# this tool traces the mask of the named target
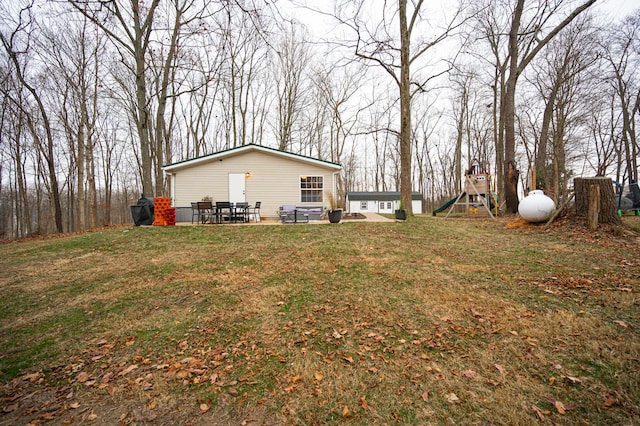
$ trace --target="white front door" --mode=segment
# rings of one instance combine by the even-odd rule
[[[229,173],[229,201],[233,203],[246,201],[246,178],[244,173]]]

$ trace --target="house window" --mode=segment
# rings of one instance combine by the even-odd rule
[[[387,210],[391,210],[392,208],[392,202],[387,202]]]
[[[301,176],[300,181],[301,198],[301,202],[323,202],[323,176]]]
[[[366,201],[361,201],[360,210],[367,210],[368,208],[368,202]]]

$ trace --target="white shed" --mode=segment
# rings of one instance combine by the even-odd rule
[[[388,214],[393,214],[395,210],[400,209],[400,192],[348,192],[346,196],[346,207],[348,212],[355,213],[357,212],[362,213],[370,212]],[[412,209],[414,214],[422,214],[422,209],[423,199],[422,194],[415,192],[412,195]]]
[[[163,169],[168,179],[172,207],[190,207],[192,202],[200,201],[206,197],[214,201],[248,202],[252,204],[261,201],[261,216],[266,217],[277,217],[277,211],[281,205],[295,205],[305,207],[319,207],[328,208],[325,192],[336,193],[336,182],[342,167],[338,164],[255,144],[249,144],[200,157],[165,165]]]

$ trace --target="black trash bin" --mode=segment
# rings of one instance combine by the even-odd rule
[[[136,226],[145,225],[152,225],[154,221],[154,201],[150,198],[146,198],[143,193],[142,196],[138,201],[136,206],[131,206],[131,211],[134,222]]]

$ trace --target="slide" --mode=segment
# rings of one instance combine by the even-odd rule
[[[467,194],[463,192],[462,194],[452,198],[437,209],[433,210],[432,215],[435,216],[436,214],[441,212],[445,210],[453,204],[460,198],[464,197]]]

